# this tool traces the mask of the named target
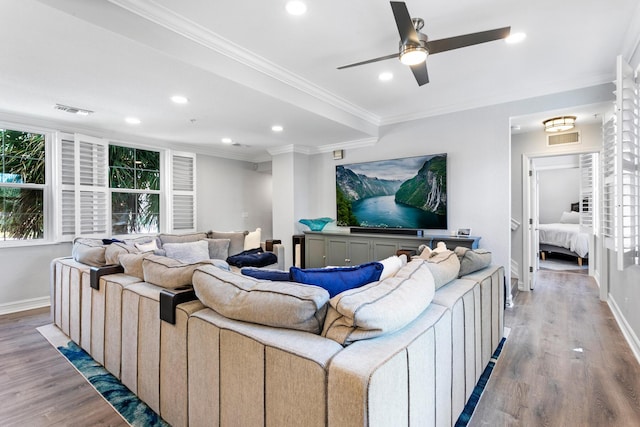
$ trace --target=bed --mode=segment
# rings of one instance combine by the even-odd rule
[[[581,232],[579,222],[579,212],[563,212],[559,223],[539,224],[539,248],[541,260],[546,260],[546,253],[559,253],[576,257],[579,265],[582,265],[584,259],[588,259],[589,249],[589,237],[588,233]]]

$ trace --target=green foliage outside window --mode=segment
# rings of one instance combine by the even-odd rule
[[[111,189],[131,190],[135,191],[112,191],[112,234],[120,234],[150,233],[159,231],[160,196],[157,192],[160,188],[160,152],[110,145],[109,150],[109,181]]]
[[[0,129],[0,240],[40,239],[44,237],[44,190],[40,188],[24,188],[21,184],[31,184],[44,185],[46,176],[45,155],[45,136],[41,134],[5,129]]]

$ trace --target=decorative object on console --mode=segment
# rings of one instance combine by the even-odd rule
[[[322,231],[323,228],[329,223],[333,221],[333,219],[328,217],[321,217],[323,218],[309,219],[300,219],[299,222],[307,226],[313,231]]]
[[[437,154],[336,166],[336,204],[338,225],[368,228],[372,230],[390,231],[407,229],[414,230],[411,234],[418,235],[417,230],[430,229],[447,229],[447,209],[446,154]]]
[[[457,231],[457,236],[469,236],[471,233],[471,229],[469,228],[459,228]]]

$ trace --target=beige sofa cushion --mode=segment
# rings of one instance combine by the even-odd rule
[[[98,267],[106,265],[105,252],[106,247],[103,245],[102,240],[86,238],[76,238],[74,241],[72,251],[72,256],[75,261],[85,264]]]
[[[119,257],[119,263],[123,268],[125,274],[131,276],[144,280],[143,261],[146,257],[150,256],[150,253],[122,253]]]
[[[393,276],[381,281],[368,284],[362,287],[342,292],[330,300],[330,305],[327,314],[322,335],[344,345],[352,343],[359,340],[372,338],[392,332],[400,329],[415,319],[431,302],[434,296],[435,290],[434,278],[430,270],[422,259],[416,258],[404,266]]]
[[[455,247],[455,253],[459,259],[460,265],[459,277],[461,277],[484,268],[490,265],[492,260],[492,256],[490,252],[485,249],[479,249],[473,250],[463,247]]]
[[[157,236],[162,246],[168,243],[185,243],[198,241],[207,238],[207,233],[200,233],[178,234],[170,234],[162,233]]]
[[[150,255],[143,259],[142,265],[144,281],[162,287],[172,289],[184,286],[191,284],[193,273],[197,267],[210,263],[209,261],[205,261],[197,263],[186,264],[174,259],[162,256],[148,254]]]
[[[228,318],[275,327],[295,329],[319,334],[325,317],[329,295],[327,291],[321,288],[292,282],[275,282],[255,279],[251,277],[220,269],[213,266],[201,266],[193,274],[193,285],[197,296],[204,305]]]
[[[432,251],[427,255],[425,256],[426,250],[419,257],[425,260],[434,277],[434,281],[436,290],[458,277],[460,269],[460,262],[458,257],[452,250],[446,250],[439,251]]]
[[[140,252],[133,244],[128,244],[124,242],[114,242],[106,246],[105,253],[105,260],[108,265],[119,264],[119,257],[123,254],[134,254]]]

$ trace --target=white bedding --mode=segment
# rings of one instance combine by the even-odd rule
[[[539,243],[552,245],[562,247],[570,250],[574,252],[581,258],[585,258],[589,252],[588,235],[587,233],[580,232],[580,224],[555,223],[550,224],[539,224]]]

